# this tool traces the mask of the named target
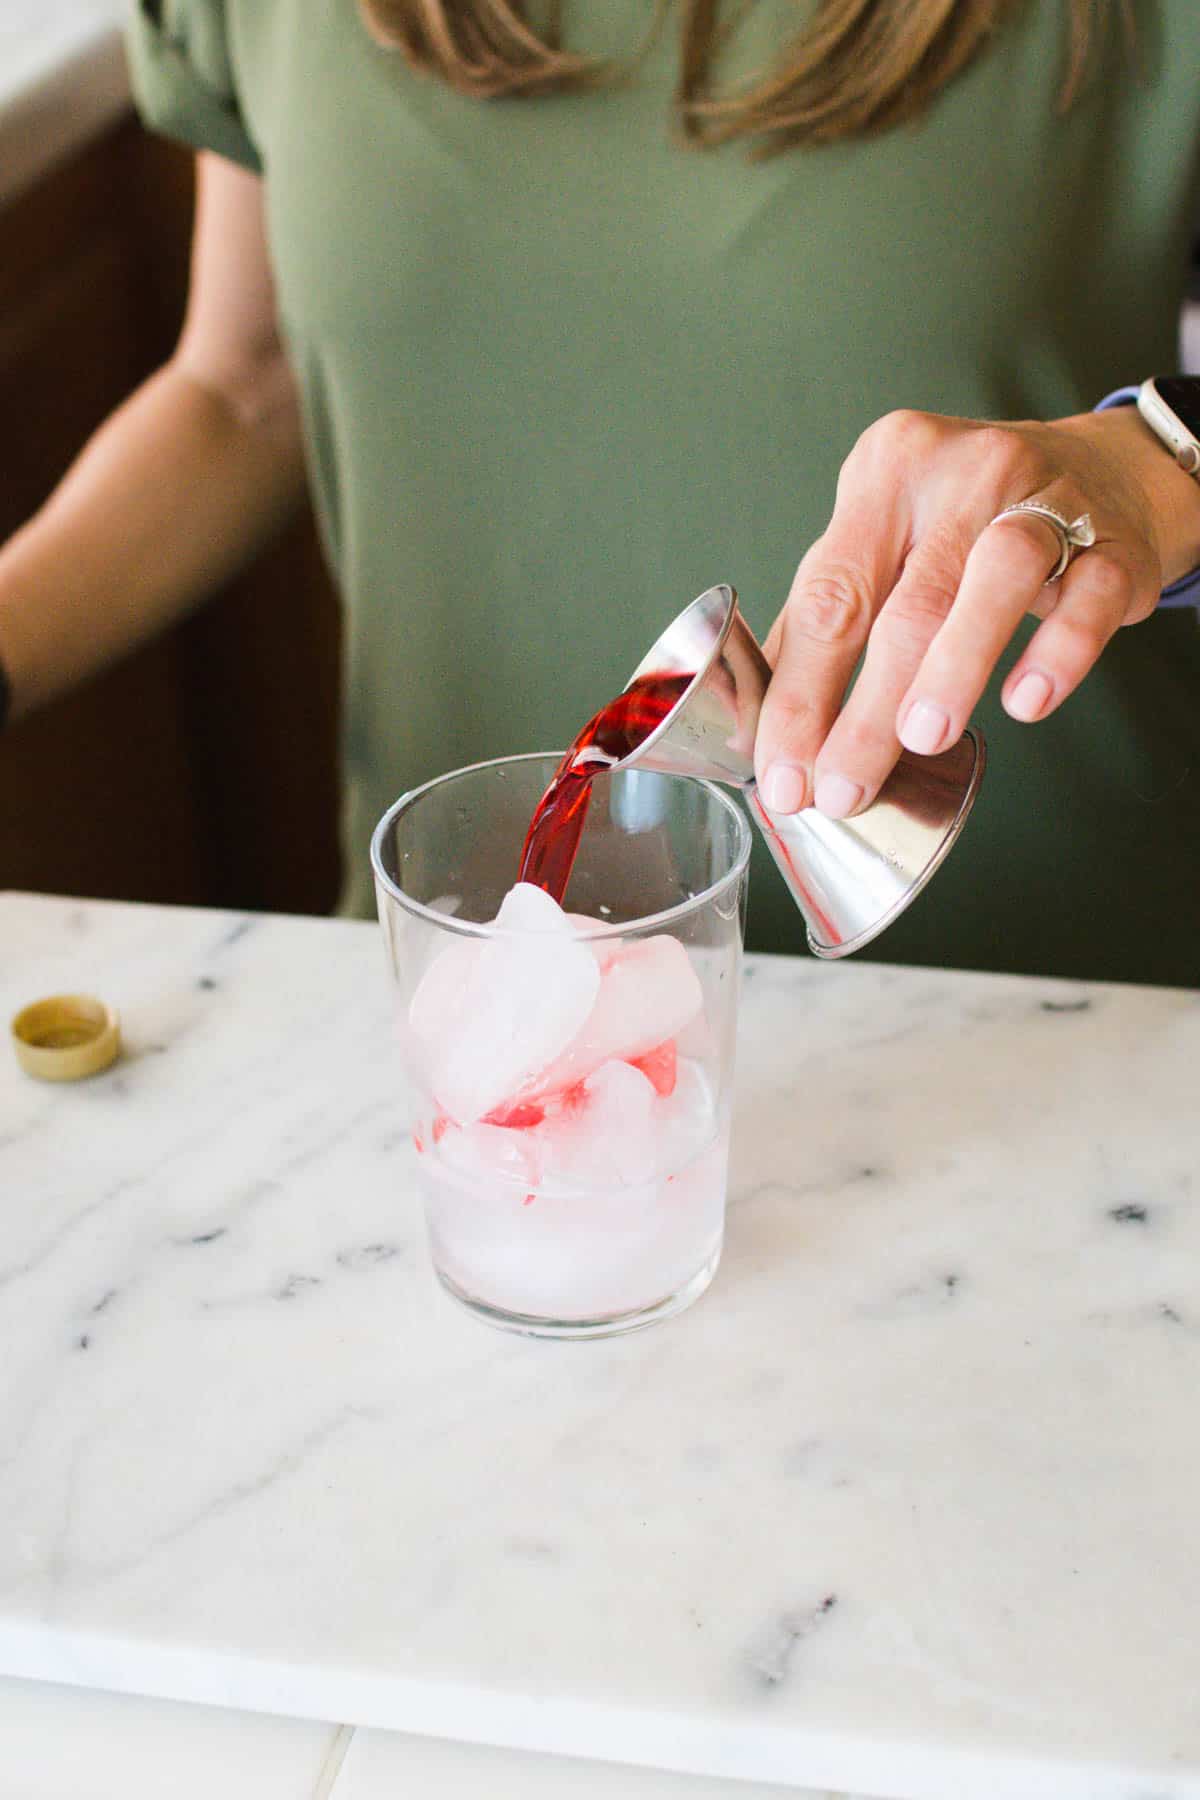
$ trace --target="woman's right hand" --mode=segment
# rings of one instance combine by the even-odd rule
[[[1152,614],[1163,586],[1200,564],[1200,486],[1179,469],[1132,408],[1046,422],[997,424],[914,413],[892,414],[866,431],[842,468],[830,526],[804,557],[764,649],[774,669],[756,737],[756,768],[763,800],[770,809],[788,814],[812,803],[832,817],[846,817],[870,805],[904,747],[921,754],[935,754],[956,742],[1025,613],[1043,621],[1005,680],[1001,700],[1013,719],[1032,724],[1052,714],[1086,677],[1113,633]],[[1095,528],[1095,546],[1079,552],[1061,579],[1046,585],[1061,550],[1057,530],[1030,513],[997,518],[1004,508],[1034,498],[1070,521],[1087,512]],[[847,699],[845,689],[864,650],[863,666]]]

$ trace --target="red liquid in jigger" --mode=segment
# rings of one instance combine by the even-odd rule
[[[652,674],[640,677],[596,714],[575,738],[535,810],[524,843],[518,879],[543,888],[559,905],[563,902],[577,854],[595,777],[633,753],[663,722],[691,684],[692,674]]]

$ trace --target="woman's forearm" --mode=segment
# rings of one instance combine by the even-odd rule
[[[290,383],[280,382],[269,403],[241,409],[175,359],[146,382],[100,427],[39,513],[0,549],[0,663],[8,679],[13,717],[36,707],[130,651],[187,613],[247,561],[281,527],[304,495],[304,474],[298,409]]]

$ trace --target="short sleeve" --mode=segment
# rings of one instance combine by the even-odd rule
[[[200,148],[211,150],[259,173],[263,163],[242,116],[225,27],[226,0],[133,0],[126,24],[126,42],[135,102],[147,127]]]

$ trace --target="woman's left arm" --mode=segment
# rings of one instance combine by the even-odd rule
[[[955,743],[1024,614],[1035,613],[1043,622],[1005,680],[1001,700],[1012,718],[1032,723],[1049,715],[1079,685],[1116,631],[1150,616],[1163,588],[1200,564],[1200,484],[1181,470],[1132,406],[1045,423],[983,423],[915,412],[890,413],[864,432],[841,469],[831,523],[803,559],[765,647],[774,671],[756,738],[756,765],[763,800],[772,810],[791,812],[813,803],[832,816],[847,816],[871,803],[904,746],[932,754]],[[1029,513],[995,517],[1007,506],[1033,499],[1070,521],[1090,514],[1096,543],[1077,554],[1059,581],[1044,585],[1059,557],[1062,541],[1054,525]],[[864,649],[862,669],[844,705],[846,686]]]

